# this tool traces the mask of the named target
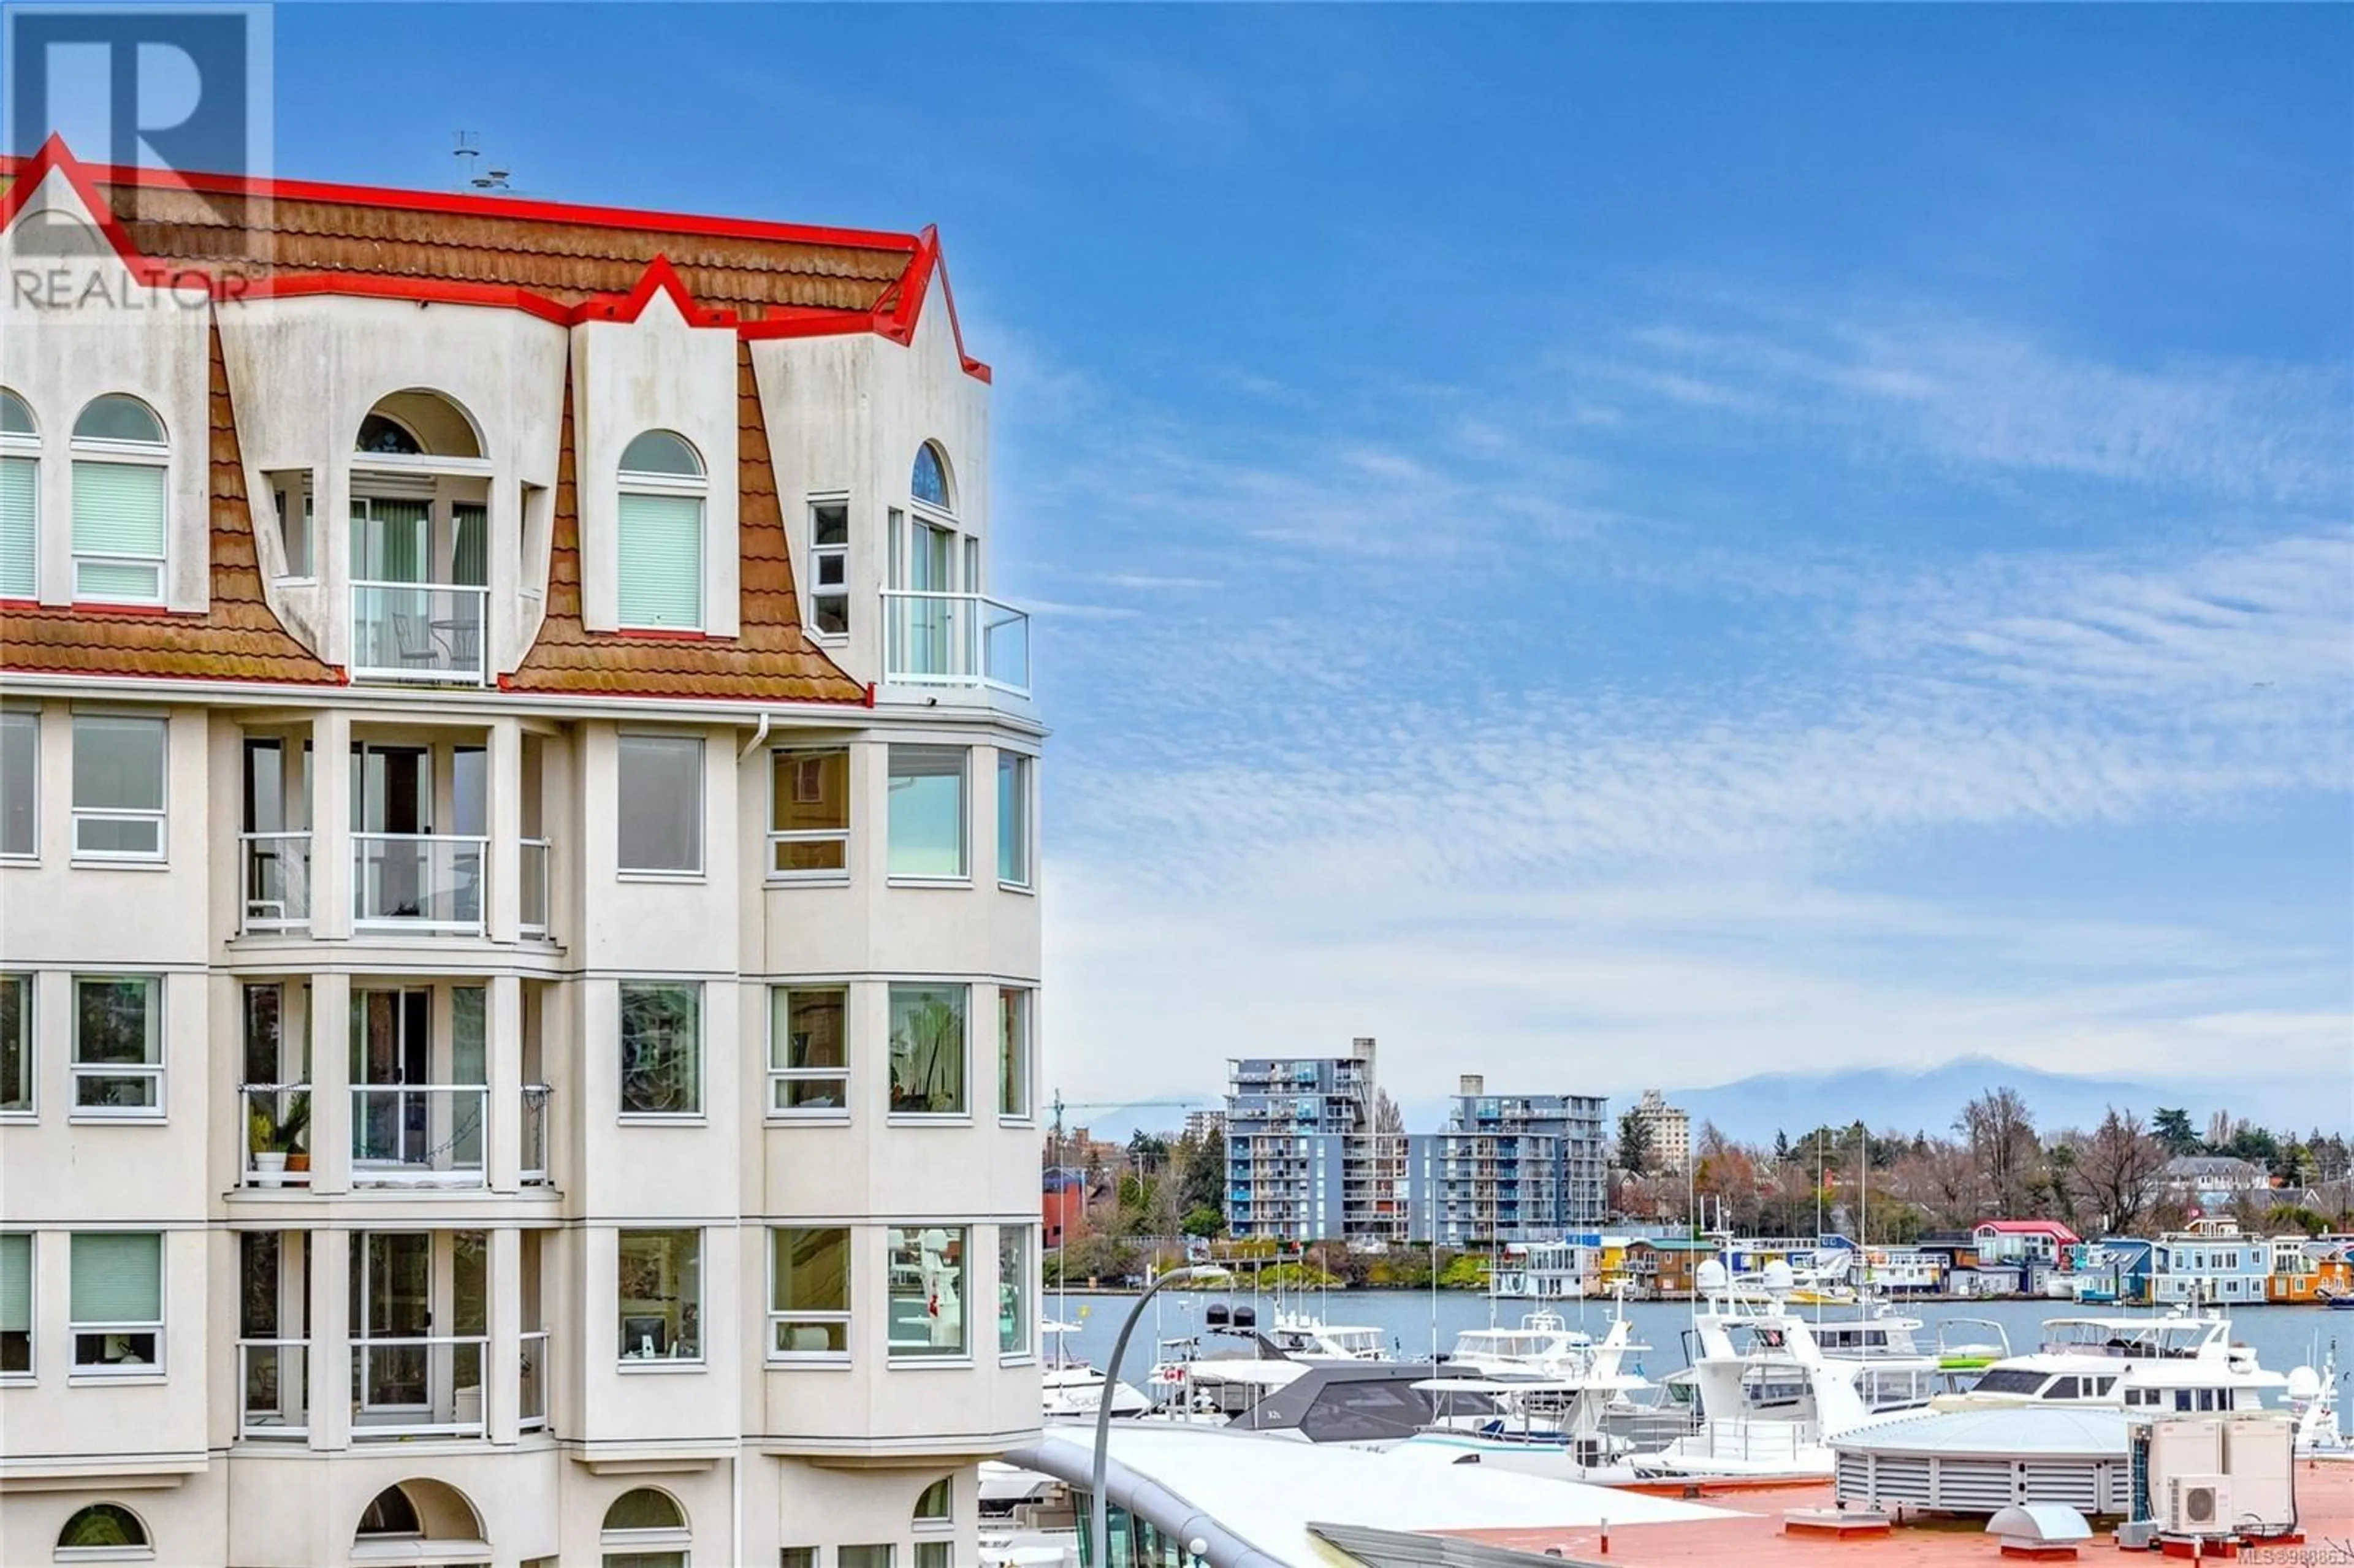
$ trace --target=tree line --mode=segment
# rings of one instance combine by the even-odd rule
[[[1706,1122],[1693,1138],[1691,1177],[1660,1170],[1643,1123],[1631,1113],[1620,1119],[1614,1197],[1619,1212],[1629,1219],[1685,1221],[1697,1218],[1755,1234],[1810,1234],[1834,1222],[1867,1242],[1903,1244],[1931,1231],[1966,1229],[1988,1218],[2056,1220],[2088,1236],[2178,1229],[2191,1219],[2197,1198],[2170,1192],[2159,1178],[2168,1160],[2201,1153],[2245,1160],[2278,1186],[2235,1199],[2231,1212],[2249,1228],[2321,1230],[2345,1224],[2349,1215],[2349,1145],[2344,1135],[2271,1129],[2218,1110],[2201,1132],[2185,1108],[2158,1108],[2146,1120],[2131,1108],[2109,1107],[2096,1127],[2044,1131],[2016,1088],[1994,1087],[1967,1102],[1941,1132],[1819,1126],[1796,1137],[1778,1131],[1770,1145],[1738,1142]],[[2315,1202],[2297,1202],[2311,1188]]]

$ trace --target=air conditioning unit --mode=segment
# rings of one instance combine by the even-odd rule
[[[2218,1475],[2172,1477],[2169,1483],[2165,1533],[2179,1536],[2226,1536],[2234,1532],[2230,1478]]]

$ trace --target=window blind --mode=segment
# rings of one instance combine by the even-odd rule
[[[0,597],[27,599],[34,597],[37,584],[37,461],[28,457],[0,458]]]
[[[700,498],[625,493],[620,496],[618,562],[620,621],[627,627],[693,630],[702,627],[701,600],[703,503]]]
[[[73,465],[73,547],[76,554],[158,558],[164,555],[164,468],[156,465],[77,461]]]
[[[75,1234],[71,1239],[69,1316],[75,1323],[149,1323],[161,1321],[161,1234]]]
[[[32,1235],[24,1233],[0,1234],[0,1332],[31,1332],[33,1325],[31,1292],[31,1261]]]

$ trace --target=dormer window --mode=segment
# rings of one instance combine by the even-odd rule
[[[15,393],[0,387],[0,599],[33,599],[37,594],[38,523],[38,436],[28,406]]]
[[[78,418],[72,430],[72,460],[74,597],[80,600],[155,604],[163,599],[166,539],[166,488],[169,449],[163,423],[146,405],[126,395],[110,394],[91,401]]]
[[[698,630],[703,627],[705,502],[707,484],[705,466],[696,450],[679,434],[652,429],[635,438],[623,451],[619,467],[618,606],[620,624],[628,630]]]

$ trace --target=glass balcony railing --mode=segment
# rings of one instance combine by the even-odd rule
[[[353,1086],[351,1181],[357,1186],[482,1187],[485,1182],[484,1158],[488,1088],[482,1086]]]
[[[380,931],[392,930],[446,935],[480,936],[483,931],[483,874],[489,840],[479,836],[356,833],[352,835],[353,919],[357,929]]]
[[[885,589],[882,598],[885,639],[884,683],[985,687],[1027,697],[1032,683],[1028,614],[1015,608],[980,594]]]
[[[355,580],[351,585],[351,645],[349,671],[355,680],[483,684],[483,651],[488,588],[463,585]]]
[[[431,1337],[355,1339],[351,1343],[354,1405],[353,1439],[362,1441],[426,1436],[478,1437],[485,1434],[483,1394],[488,1343],[487,1336],[437,1336]]]
[[[308,928],[311,910],[311,835],[307,831],[240,834],[240,929],[249,933]]]

